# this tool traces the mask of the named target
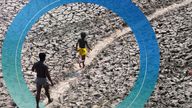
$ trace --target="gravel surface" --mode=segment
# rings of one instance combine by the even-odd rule
[[[31,70],[32,64],[38,60],[38,56],[39,52],[46,52],[47,56],[46,64],[47,64],[51,72],[51,75],[56,83],[61,80],[64,80],[66,75],[68,71],[71,71],[75,62],[72,58],[71,52],[73,44],[75,46],[77,41],[80,37],[80,32],[86,32],[88,36],[86,38],[92,48],[97,42],[113,33],[115,29],[124,27],[122,21],[116,15],[105,9],[96,5],[88,4],[71,4],[64,6],[56,9],[43,16],[32,28],[28,35],[26,40],[23,46],[22,61],[24,76],[30,89],[32,85],[33,86],[31,90],[34,91],[35,89],[34,82],[34,78],[35,73],[31,76]],[[102,14],[98,16],[98,10]],[[61,12],[67,14],[61,14]]]
[[[172,11],[162,16],[157,18],[152,21],[151,22],[155,30],[158,40],[161,52],[161,62],[159,79],[156,88],[149,101],[146,105],[147,108],[192,108],[192,78],[187,76],[187,70],[192,67],[192,28],[192,18],[191,20],[192,14],[192,4],[189,4],[188,6],[182,7],[177,10]]]
[[[132,0],[143,12],[145,15],[149,15],[153,13],[159,9],[165,8],[173,4],[178,4],[184,1],[185,0]]]
[[[15,16],[19,11],[28,1],[29,0],[21,0],[23,1],[19,0],[20,1],[16,0],[0,0],[0,11],[1,9],[0,14],[0,53],[2,52],[1,50],[4,37],[5,33],[6,32],[8,27],[11,23]],[[1,76],[2,76],[2,67],[0,63],[0,96],[1,94],[0,99],[0,108],[13,108],[17,106],[15,104],[9,95],[6,89],[4,80],[3,80]],[[0,55],[0,62],[1,60],[1,53]]]
[[[82,74],[77,82],[75,82],[71,83],[71,87],[64,95],[60,97],[60,104],[62,104],[62,107],[68,108],[73,107],[90,107],[88,108],[97,107],[105,107],[103,108],[109,107],[113,107],[117,105],[125,96],[127,96],[135,81],[136,80],[139,68],[139,50],[135,40],[131,34],[127,34],[120,38],[115,41],[101,52],[89,66],[82,73]]]
[[[115,32],[115,29],[122,29],[125,25],[122,20],[113,13],[100,6],[92,4],[83,4],[78,3],[74,4],[70,4],[59,7],[50,11],[41,17],[39,21],[33,26],[29,33],[23,46],[22,55],[22,60],[24,76],[30,90],[35,94],[35,87],[34,82],[35,74],[30,71],[32,64],[38,60],[38,53],[43,51],[47,53],[47,59],[46,63],[49,67],[55,83],[61,80],[67,80],[70,71],[73,67],[74,62],[71,56],[71,47],[79,37],[80,32],[85,31],[88,35],[87,40],[92,41],[91,46],[95,46],[97,42]],[[153,93],[145,107],[148,108],[192,108],[192,82],[192,78],[187,75],[187,70],[192,67],[192,35],[191,37],[192,29],[192,4],[191,4],[169,12],[159,17],[152,20],[151,23],[156,33],[161,52],[161,64],[159,78],[155,89]],[[59,107],[82,106],[103,107],[105,108],[117,105],[129,92],[137,77],[139,66],[139,49],[132,34],[126,34],[112,43],[103,50],[92,63],[92,64],[85,69],[79,78],[78,82],[72,83],[67,93],[60,97],[59,102],[62,105],[54,104],[53,107]],[[4,36],[8,27],[18,12],[29,0],[1,0],[0,3],[0,49],[3,42]],[[184,1],[182,0],[132,0],[146,15],[150,15],[159,9],[161,9],[176,3],[178,4]],[[10,97],[6,89],[2,76],[2,70],[0,64],[0,107],[5,108],[17,107]],[[124,40],[128,39],[128,43]],[[127,58],[130,62],[127,63]]]

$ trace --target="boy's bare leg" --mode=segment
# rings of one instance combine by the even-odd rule
[[[52,98],[51,100],[49,90],[49,85],[45,85],[44,87],[45,91],[45,93],[48,99],[48,103],[51,103],[52,102]]]
[[[81,56],[79,56],[78,62],[79,64],[80,69],[81,67]]]
[[[36,100],[36,108],[39,108],[39,104],[40,96],[42,85],[37,85],[37,89]]]
[[[82,60],[83,62],[82,61],[83,67],[84,69],[85,65],[85,56],[86,55],[82,56]]]
[[[79,57],[79,66],[81,69],[81,57]]]

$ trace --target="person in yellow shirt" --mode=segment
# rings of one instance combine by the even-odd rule
[[[86,40],[85,41],[86,34],[87,33],[83,32],[81,34],[81,40],[80,38],[76,44],[76,49],[79,53],[81,61],[80,59],[79,61],[79,65],[81,69],[81,62],[82,64],[84,69],[85,65],[85,59],[87,55],[87,47],[90,51],[91,49],[88,44]],[[79,45],[79,49],[78,47]]]

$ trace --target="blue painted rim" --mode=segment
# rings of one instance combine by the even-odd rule
[[[116,108],[143,108],[145,103],[146,103],[152,92],[156,83],[158,77],[158,73],[160,61],[159,49],[156,38],[155,39],[155,34],[149,22],[146,18],[144,14],[129,0],[113,0],[53,0],[31,0],[18,14],[10,26],[7,33],[3,44],[2,53],[2,66],[4,79],[9,92],[11,96],[16,103],[18,107],[23,108],[35,108],[36,103],[35,102],[35,98],[29,90],[25,82],[21,69],[21,52],[24,41],[28,31],[29,31],[34,23],[44,14],[50,10],[61,5],[66,4],[78,2],[91,3],[97,4],[105,7],[111,10],[121,17],[128,25],[132,30],[135,36],[140,49],[140,69],[138,78],[134,86],[128,96],[124,98],[121,103]],[[45,106],[41,104],[41,108]]]

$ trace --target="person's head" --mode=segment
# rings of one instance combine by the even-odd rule
[[[46,55],[45,53],[39,53],[40,62],[41,61],[45,61]]]
[[[81,38],[84,39],[85,39],[86,35],[86,33],[84,32],[81,33]]]

